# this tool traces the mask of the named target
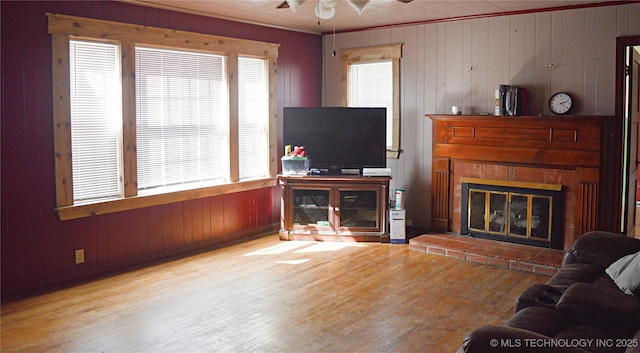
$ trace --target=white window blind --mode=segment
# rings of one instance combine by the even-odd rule
[[[119,48],[116,44],[74,40],[70,40],[70,97],[73,191],[74,203],[79,204],[120,197],[122,196],[122,173],[121,169],[122,147],[121,77]]]
[[[138,171],[138,190],[166,191],[170,188],[185,188],[198,186],[197,184],[210,185],[227,181],[229,176],[228,97],[225,67],[225,60],[224,56],[193,52],[136,47],[136,124]]]
[[[350,65],[348,81],[348,105],[351,107],[383,107],[387,108],[387,148],[391,149],[393,138],[393,71],[392,60],[386,61],[358,63],[353,63]]]
[[[268,176],[268,153],[269,149],[268,140],[268,82],[266,60],[257,58],[239,57],[238,61],[239,91],[239,119],[238,123],[239,137],[239,179],[245,179]]]

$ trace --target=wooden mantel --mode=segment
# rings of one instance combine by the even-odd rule
[[[432,190],[432,226],[433,230],[460,232],[460,177],[472,177],[512,181],[562,184],[565,191],[563,236],[565,248],[584,232],[598,229],[607,231],[607,223],[603,221],[609,217],[611,207],[605,206],[605,196],[611,194],[608,171],[615,164],[612,157],[612,143],[613,117],[598,116],[548,117],[529,116],[507,117],[484,115],[480,116],[426,115],[433,121]]]

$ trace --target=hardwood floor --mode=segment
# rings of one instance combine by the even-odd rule
[[[276,234],[251,241],[173,261],[16,302],[3,304],[1,314],[1,352],[8,352],[316,352],[453,352],[458,348],[465,333],[479,324],[501,323],[512,315],[514,298],[530,284],[546,282],[548,276],[489,266],[410,250],[409,246],[372,243],[320,243],[296,241],[280,242]]]

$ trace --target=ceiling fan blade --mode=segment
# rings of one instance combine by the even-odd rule
[[[415,0],[396,0],[403,3],[409,3]]]
[[[291,9],[291,11],[295,14],[297,8],[301,5],[307,1],[308,0],[285,0],[285,1],[276,7],[276,9],[287,8]]]
[[[362,14],[362,11],[363,13],[365,7],[367,6],[370,1],[371,0],[348,0],[348,3],[359,13],[357,14]]]

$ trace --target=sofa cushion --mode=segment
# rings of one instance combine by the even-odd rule
[[[610,276],[603,272],[603,275],[598,278],[592,282],[593,284],[617,290],[619,290],[619,288],[614,282],[611,278]]]
[[[626,338],[632,336],[640,327],[640,299],[636,297],[627,295],[618,290],[587,283],[576,283],[568,288],[560,298],[556,306],[558,311],[570,314],[575,319],[577,323],[590,326],[609,333],[619,334],[621,338]]]
[[[574,324],[574,320],[570,316],[555,310],[543,307],[534,307],[525,308],[519,311],[510,318],[505,324],[507,326],[528,330],[550,337],[554,337],[564,330],[565,328]]]
[[[606,268],[621,257],[640,251],[640,240],[614,233],[596,231],[586,233],[578,238],[573,244],[571,249],[566,255],[564,259],[564,264],[579,262],[586,263]]]
[[[546,347],[542,348],[534,345],[527,345],[526,342],[548,342],[550,337],[538,333],[534,331],[506,326],[484,325],[476,328],[470,332],[464,337],[462,345],[458,351],[460,353],[491,353],[495,352],[542,353],[586,353],[590,351],[577,347]]]
[[[640,252],[625,256],[621,258],[609,266],[605,271],[614,281],[617,286],[624,292],[631,295],[640,296]]]
[[[589,351],[593,353],[621,353],[625,351],[626,347],[623,343],[628,340],[622,339],[617,335],[608,333],[586,325],[574,325],[567,328],[554,337],[554,339],[570,343]]]
[[[608,277],[605,273],[603,268],[592,264],[580,263],[573,263],[565,265],[548,280],[547,284],[553,286],[560,288],[564,290],[575,283],[592,283],[602,277]]]

